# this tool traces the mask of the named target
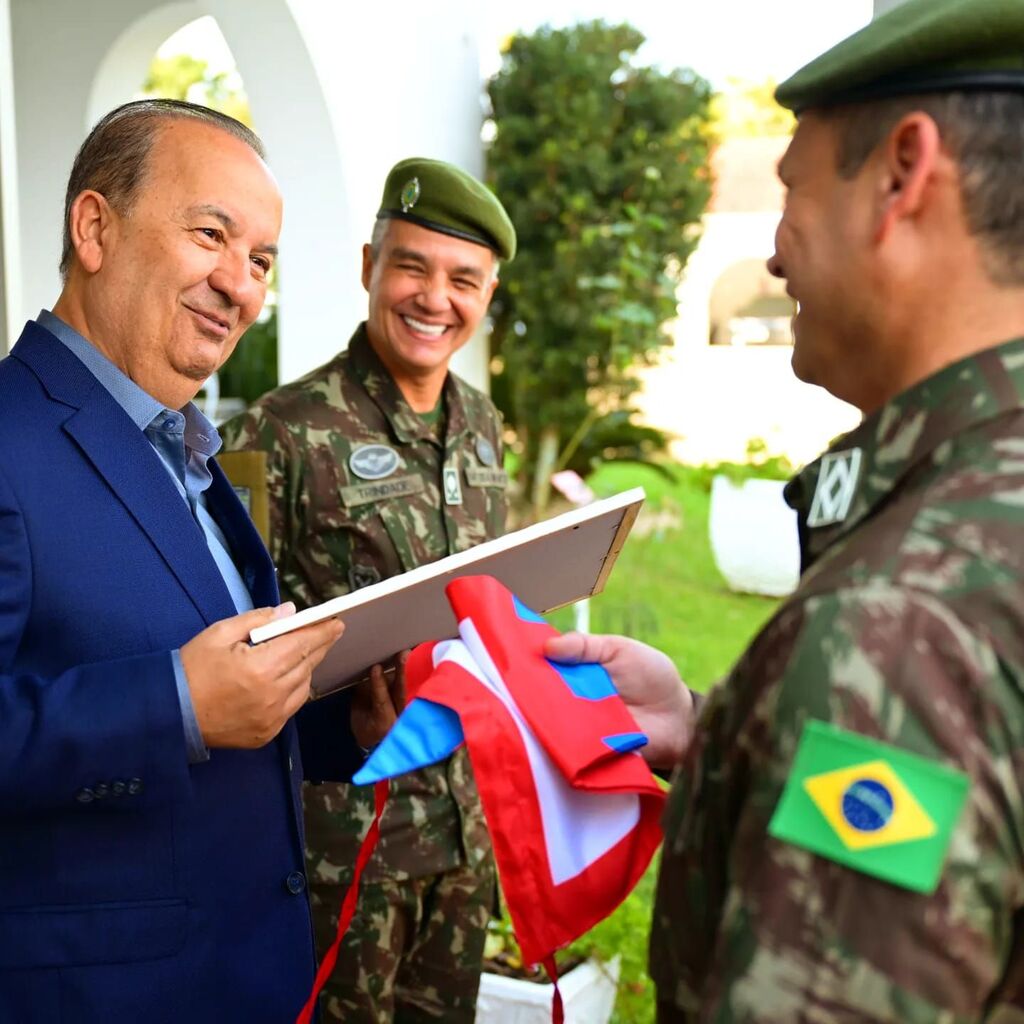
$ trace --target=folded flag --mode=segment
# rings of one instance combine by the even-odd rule
[[[459,639],[418,646],[405,666],[409,703],[390,732],[353,781],[369,783],[436,762],[466,743],[490,831],[503,892],[525,963],[540,963],[612,912],[637,883],[660,842],[664,792],[636,750],[647,742],[601,665],[559,665],[543,657],[544,642],[556,631],[523,605],[494,578],[466,577],[451,582],[446,591],[459,625]]]

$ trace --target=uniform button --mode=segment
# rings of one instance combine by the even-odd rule
[[[304,876],[301,872],[296,871],[290,873],[285,880],[286,887],[291,894],[297,895],[303,892],[306,886],[306,880]]]
[[[100,783],[93,786],[93,793],[97,799],[102,799],[108,796],[110,792],[109,786],[105,783]]]
[[[91,803],[95,798],[95,794],[91,787],[83,787],[75,793],[75,800],[83,804]]]
[[[141,779],[137,778],[133,778],[129,780],[127,790],[129,795],[139,795],[143,790],[143,783]]]
[[[111,786],[111,792],[113,796],[118,797],[123,796],[127,791],[127,784],[122,780],[115,780]]]

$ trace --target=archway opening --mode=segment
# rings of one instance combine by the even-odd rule
[[[709,340],[712,345],[746,346],[751,345],[792,345],[791,321],[796,309],[796,303],[786,294],[784,282],[770,275],[762,259],[745,259],[731,265],[718,278],[712,290],[709,302],[710,323]]]

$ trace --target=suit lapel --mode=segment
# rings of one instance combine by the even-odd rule
[[[205,536],[160,459],[143,434],[103,389],[97,389],[92,400],[66,421],[64,427],[148,537],[207,623],[235,614],[234,604],[207,545]]]
[[[156,452],[140,430],[90,372],[62,343],[36,324],[30,322],[11,355],[30,367],[53,399],[75,409],[62,426],[151,541],[207,624],[235,614],[234,604],[206,543],[205,537]]]

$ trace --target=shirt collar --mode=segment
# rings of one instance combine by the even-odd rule
[[[214,455],[221,445],[219,435],[212,423],[203,415],[195,404],[190,402],[180,411],[168,410],[157,400],[142,389],[83,336],[50,311],[42,309],[36,321],[67,347],[85,366],[138,427],[144,432],[158,416],[169,417],[180,426],[182,419],[185,446],[207,456]]]
[[[939,457],[942,446],[960,433],[1009,411],[1024,407],[1024,339],[1017,339],[970,356],[949,366],[901,393],[836,442],[821,456],[790,481],[785,490],[786,501],[797,512],[804,569],[826,549],[854,529],[889,497],[915,467],[931,456]]]

